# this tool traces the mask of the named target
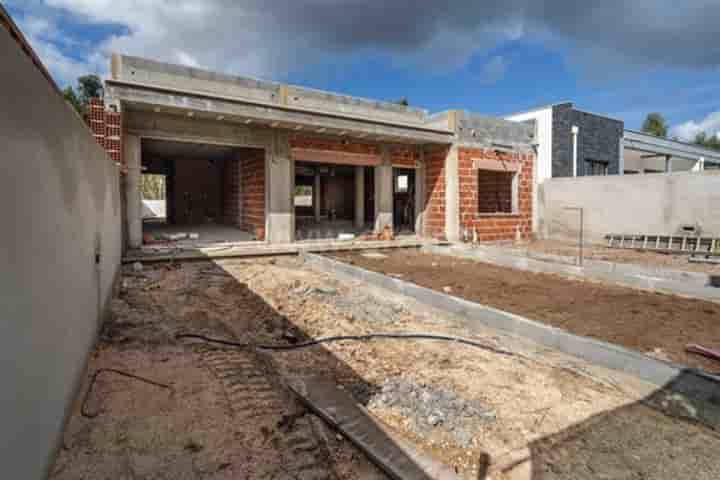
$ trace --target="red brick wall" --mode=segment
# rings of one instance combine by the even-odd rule
[[[223,216],[222,220],[224,224],[241,227],[242,223],[240,208],[241,182],[241,161],[237,158],[229,158],[224,161],[224,165],[222,177],[223,183]]]
[[[242,228],[254,233],[259,240],[265,239],[265,152],[261,149],[248,149],[243,151],[240,169],[242,183],[241,187],[242,201]]]
[[[441,238],[445,237],[445,216],[446,212],[445,183],[445,162],[449,147],[430,147],[425,152],[425,160],[426,164],[425,181],[426,201],[425,210],[424,225],[425,235],[437,238]]]
[[[533,155],[527,154],[511,154],[497,153],[493,150],[460,148],[458,153],[459,169],[460,211],[460,220],[461,236],[463,229],[473,230],[477,231],[479,241],[515,240],[518,228],[523,239],[529,238],[531,234],[532,210],[532,201]],[[477,169],[472,167],[474,158],[481,159],[488,159],[519,163],[521,167],[518,189],[518,210],[516,214],[498,214],[484,215],[480,213],[480,203],[488,200],[482,196],[487,192],[479,181],[480,177]],[[495,188],[498,177],[483,174],[484,181],[492,182],[490,187]],[[486,205],[482,210],[488,210],[491,206]]]
[[[372,154],[380,154],[380,148],[376,145],[350,141],[344,144],[342,139],[318,137],[312,137],[300,134],[293,134],[290,138],[290,148],[301,148],[323,150],[335,151],[351,153]]]
[[[419,153],[417,149],[410,147],[396,147],[391,150],[391,162],[393,166],[404,167],[408,167],[412,168],[416,167],[419,159]]]
[[[102,99],[91,99],[85,119],[99,145],[103,147],[113,161],[121,165],[121,172],[125,174],[127,170],[122,152],[122,117],[120,113],[110,111],[106,109]]]
[[[172,179],[173,184],[171,201],[174,207],[174,223],[178,225],[193,225],[204,224],[209,222],[218,223],[222,221],[222,201],[221,197],[222,167],[216,163],[210,163],[204,158],[175,158],[174,163],[174,173]]]

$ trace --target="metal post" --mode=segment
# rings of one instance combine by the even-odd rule
[[[574,210],[579,211],[579,220],[580,224],[579,227],[578,250],[578,265],[582,267],[583,263],[583,255],[584,233],[584,209],[581,207],[565,207],[565,210]]]

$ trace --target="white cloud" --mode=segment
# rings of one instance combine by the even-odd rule
[[[676,136],[682,140],[691,141],[694,139],[697,134],[703,132],[710,136],[720,136],[720,111],[710,113],[704,118],[698,121],[691,120],[673,127],[671,128],[670,133],[671,136]]]

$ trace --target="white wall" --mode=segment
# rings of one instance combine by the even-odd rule
[[[541,207],[541,233],[545,238],[576,239],[578,232],[578,212],[566,210],[565,207],[584,207],[586,239],[600,241],[608,234],[655,234],[664,235],[677,234],[681,224],[700,224],[703,235],[720,236],[720,171],[706,171],[702,173],[690,172],[681,172],[666,174],[581,177],[573,178],[555,178],[545,181],[541,187],[540,199]]]
[[[43,479],[60,439],[65,416],[74,398],[83,373],[87,356],[94,343],[104,308],[109,300],[121,253],[121,211],[117,168],[96,142],[82,120],[51,86],[4,28],[0,26],[0,216],[0,354],[0,457],[3,479]],[[101,260],[96,265],[96,248]]]
[[[539,218],[538,185],[552,177],[552,107],[548,107],[543,109],[517,114],[506,117],[507,120],[522,122],[523,121],[534,120],[536,125],[536,141],[539,145],[538,147],[534,171],[533,202],[533,220],[532,224],[533,232],[537,234],[539,231]]]

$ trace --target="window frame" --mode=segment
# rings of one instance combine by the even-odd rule
[[[522,164],[520,164],[518,169],[514,171],[505,171],[504,173],[512,173],[511,184],[511,198],[510,211],[480,212],[480,181],[479,177],[482,172],[488,172],[503,173],[503,171],[484,168],[477,168],[477,194],[478,196],[476,209],[477,207],[476,217],[482,217],[505,216],[516,216],[520,215],[519,208],[519,194],[520,176],[522,172]]]
[[[593,158],[584,158],[585,166],[585,170],[584,172],[585,176],[609,176],[609,163],[608,161],[592,159]],[[603,173],[594,173],[594,166],[598,166],[596,165],[602,166]]]

